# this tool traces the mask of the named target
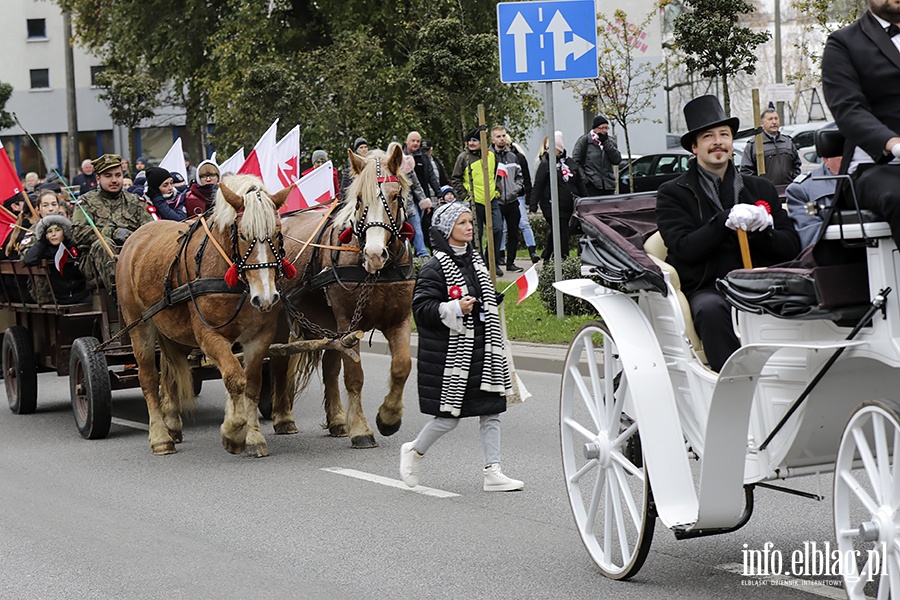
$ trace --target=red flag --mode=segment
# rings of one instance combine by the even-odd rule
[[[68,260],[69,255],[64,243],[60,243],[57,252],[55,253],[54,262],[57,269],[61,274],[64,267]]]
[[[298,124],[276,144],[276,158],[278,166],[278,174],[281,185],[285,188],[300,178],[299,159],[300,151],[299,147],[300,139],[300,128]]]
[[[16,195],[20,195],[22,190],[21,183],[5,149],[0,145],[0,202],[1,202]]]
[[[274,193],[286,186],[281,185],[278,174],[278,168],[276,154],[276,132],[278,120],[276,120],[258,141],[248,157],[237,173],[255,175],[261,178],[266,188],[270,193]]]
[[[10,235],[15,230],[17,218],[5,209],[0,209],[0,239],[0,246],[5,245]],[[0,154],[6,156],[6,152],[0,151]]]
[[[538,289],[538,274],[535,266],[533,266],[520,276],[515,282],[518,289],[518,298],[517,305],[523,301],[535,291]]]
[[[285,212],[310,207],[330,201],[335,197],[332,162],[330,161],[310,171],[299,180],[280,211]]]

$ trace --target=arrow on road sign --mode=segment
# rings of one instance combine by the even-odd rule
[[[523,73],[528,71],[527,58],[526,35],[533,33],[533,31],[519,11],[506,32],[514,36],[515,52],[515,64],[517,73]]]
[[[576,60],[595,47],[593,43],[573,33],[573,40],[565,43],[565,34],[573,30],[558,9],[545,31],[553,34],[554,54],[554,70],[559,71],[566,71],[566,60],[569,55],[573,55],[573,59]],[[518,38],[517,40],[516,53],[518,71]]]

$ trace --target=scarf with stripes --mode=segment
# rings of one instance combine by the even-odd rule
[[[485,329],[484,367],[481,376],[480,390],[488,392],[495,392],[508,397],[513,393],[510,374],[504,350],[504,346],[495,294],[487,268],[479,252],[472,252],[473,265],[481,290],[481,302]],[[442,382],[440,410],[456,417],[460,416],[473,355],[475,334],[475,319],[480,317],[476,309],[469,314],[463,316],[464,332],[450,331],[449,340]],[[434,256],[438,258],[448,289],[458,285],[463,296],[470,295],[463,274],[449,254],[441,250],[435,250]]]

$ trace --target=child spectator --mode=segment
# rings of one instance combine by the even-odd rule
[[[54,297],[57,304],[76,304],[86,302],[90,296],[85,277],[77,266],[79,255],[72,236],[72,223],[62,215],[55,214],[44,217],[35,225],[35,241],[25,254],[22,261],[25,266],[35,266],[45,259],[54,263],[48,266],[48,278],[39,275],[29,279],[29,291],[38,303],[54,303]],[[49,290],[46,284],[49,278]]]
[[[178,221],[184,221],[187,215],[182,204],[183,196],[176,193],[173,176],[170,172],[158,167],[151,167],[146,170],[147,176],[147,183],[145,198],[156,208],[156,214],[160,219]]]

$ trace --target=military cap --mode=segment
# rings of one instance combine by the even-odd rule
[[[118,155],[112,154],[105,154],[92,161],[95,173],[99,174],[115,167],[121,167],[122,158]]]

